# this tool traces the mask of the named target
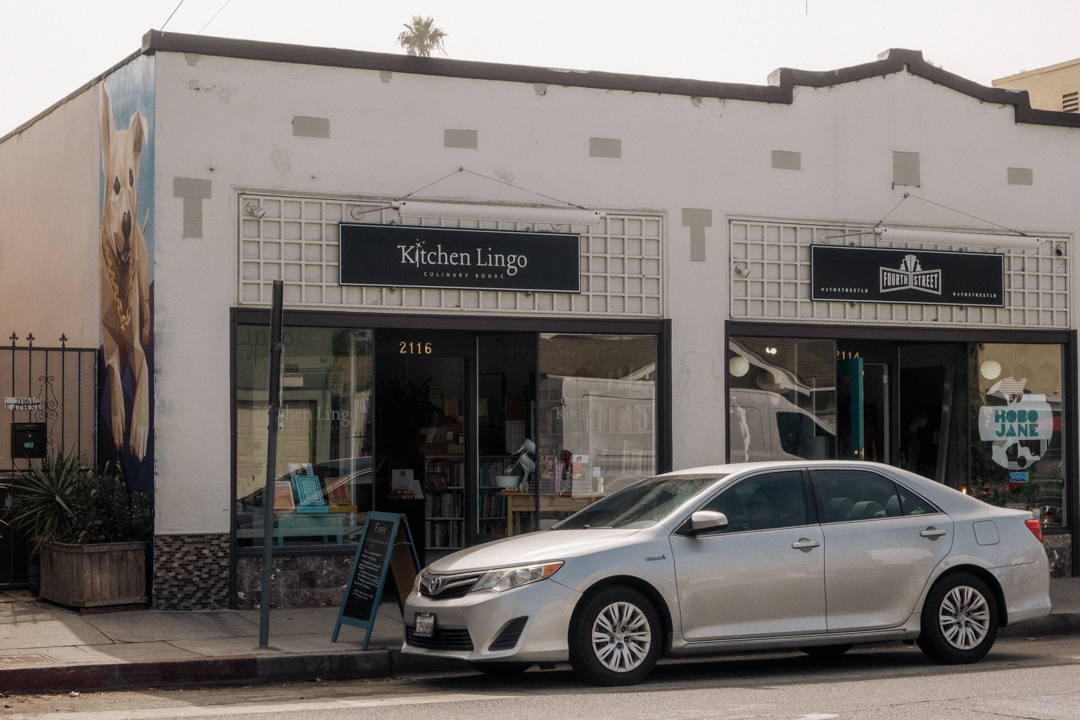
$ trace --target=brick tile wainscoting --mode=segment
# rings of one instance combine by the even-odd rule
[[[229,553],[230,535],[224,534],[154,535],[153,603],[154,609],[191,611],[204,610],[228,609],[229,566]]]
[[[1071,577],[1072,560],[1071,543],[1071,534],[1067,533],[1059,534],[1045,534],[1043,541],[1049,560],[1051,577]]]
[[[334,606],[340,604],[354,555],[323,555],[279,558],[274,559],[271,593],[271,608],[285,608]],[[238,609],[253,609],[259,606],[261,595],[261,574],[262,562],[260,557],[242,557],[238,559],[236,584]]]

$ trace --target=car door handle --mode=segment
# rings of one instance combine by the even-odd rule
[[[947,534],[947,531],[942,529],[938,529],[932,526],[919,533],[923,537],[933,539]]]
[[[806,538],[801,538],[800,540],[792,544],[792,549],[805,549],[817,547],[821,544],[817,541]]]

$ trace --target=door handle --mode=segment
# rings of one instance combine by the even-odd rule
[[[821,544],[817,541],[806,538],[801,538],[800,540],[792,544],[792,549],[807,549],[817,547]]]
[[[921,536],[926,538],[933,539],[947,534],[947,531],[942,529],[938,529],[932,526],[919,533]]]

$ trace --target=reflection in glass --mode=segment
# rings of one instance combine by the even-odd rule
[[[729,426],[731,462],[807,459],[834,459],[836,454],[835,344],[830,340],[740,337],[730,339],[728,356],[730,400]]]
[[[971,483],[968,492],[992,504],[1035,511],[1044,525],[1060,526],[1065,524],[1062,393],[1062,346],[1056,345],[1009,344],[974,344],[970,354],[971,400]]]
[[[656,472],[656,338],[652,336],[541,334],[539,342],[538,422],[539,426],[538,461],[539,494],[562,499],[545,505],[561,511],[579,510],[597,499]],[[541,528],[566,512],[554,512],[541,518]]]
[[[371,427],[372,343],[370,331],[323,328],[286,328],[283,333],[284,344],[281,412],[275,473],[275,540],[278,545],[339,544],[355,542],[357,535],[349,535],[362,525],[362,518],[372,505],[371,462]],[[261,545],[268,430],[269,343],[267,327],[242,325],[237,327],[236,390],[237,445],[236,470],[236,527],[238,547]]]

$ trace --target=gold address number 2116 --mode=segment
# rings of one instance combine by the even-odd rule
[[[417,342],[411,342],[399,341],[399,354],[432,354],[432,344],[429,342],[425,343]]]

